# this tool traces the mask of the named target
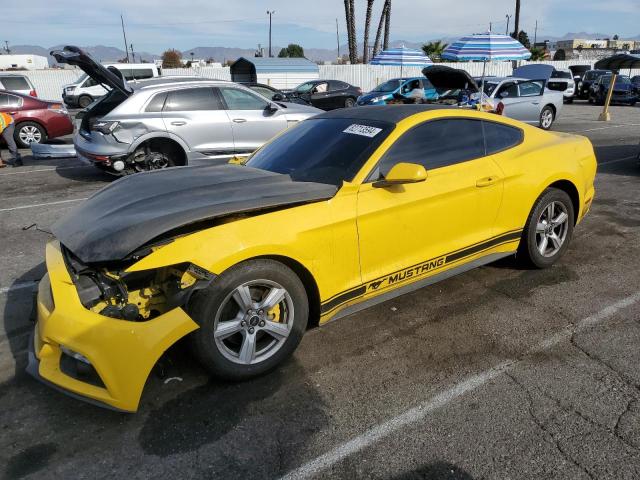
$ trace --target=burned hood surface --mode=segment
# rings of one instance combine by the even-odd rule
[[[137,174],[116,181],[73,209],[64,217],[53,225],[53,232],[60,242],[85,263],[104,262],[122,259],[140,247],[163,234],[193,223],[233,214],[329,199],[335,195],[338,188],[334,185],[294,181],[287,175],[274,173],[240,165],[223,165],[219,166],[183,167]]]

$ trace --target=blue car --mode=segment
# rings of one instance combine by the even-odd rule
[[[423,99],[428,100],[434,100],[438,98],[438,94],[432,84],[424,77],[411,77],[409,78],[397,78],[389,80],[377,86],[371,91],[360,96],[357,100],[357,105],[361,106],[370,105],[385,105],[388,101],[398,97],[411,98],[415,98],[416,93],[424,91],[423,95]],[[417,88],[418,92],[414,92]]]

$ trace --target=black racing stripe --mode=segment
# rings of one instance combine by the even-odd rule
[[[431,260],[444,257],[446,258],[445,262],[443,266],[495,246],[521,238],[522,229],[510,231],[493,238],[453,252],[435,258]],[[357,288],[335,295],[321,305],[321,314],[324,315],[343,303],[360,296],[366,293],[367,285],[377,280],[385,279],[391,275],[413,268],[427,262],[421,262],[411,267],[407,267],[392,273],[384,275]]]
[[[521,231],[515,231],[473,246],[453,253],[446,256],[445,265],[460,259],[474,254],[502,243],[503,243],[521,238]]]
[[[355,289],[348,291],[335,297],[331,300],[321,305],[321,313],[323,314],[333,309],[339,305],[359,296],[363,295],[366,291],[366,285],[363,285]]]

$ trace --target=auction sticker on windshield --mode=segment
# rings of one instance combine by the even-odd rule
[[[370,126],[356,124],[352,124],[343,131],[343,133],[347,133],[359,135],[368,137],[372,138],[376,136],[383,129]]]

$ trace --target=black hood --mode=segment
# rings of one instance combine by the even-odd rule
[[[54,57],[58,63],[65,63],[79,67],[90,77],[99,83],[106,86],[120,91],[126,95],[130,95],[133,91],[124,78],[119,70],[113,67],[105,67],[95,60],[90,54],[76,46],[66,46],[61,50],[50,51],[50,55]]]
[[[480,90],[476,82],[465,70],[459,69],[455,69],[450,67],[439,65],[432,65],[434,66],[425,67],[422,71],[423,74],[438,91],[447,90],[464,89],[478,92]]]
[[[334,185],[294,181],[288,176],[240,165],[224,165],[220,166],[182,167],[136,174],[116,181],[95,194],[54,224],[52,229],[57,239],[84,263],[106,262],[120,260],[157,237],[187,225],[228,215],[329,199],[335,195],[338,188]]]

